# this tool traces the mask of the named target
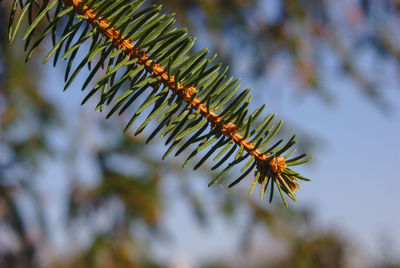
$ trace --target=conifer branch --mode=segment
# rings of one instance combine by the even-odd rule
[[[135,75],[132,84],[137,81],[135,88],[142,88],[137,91],[138,95],[148,86],[153,87],[154,91],[137,111],[126,129],[131,125],[141,111],[154,102],[159,103],[166,98],[167,94],[163,89],[158,95],[154,96],[157,90],[161,85],[188,105],[189,110],[185,110],[170,127],[168,115],[159,127],[169,126],[163,135],[169,131],[173,131],[167,143],[176,138],[166,155],[167,155],[183,137],[199,128],[201,129],[185,144],[178,150],[177,155],[194,141],[202,141],[186,161],[184,166],[201,150],[219,140],[194,168],[198,167],[216,150],[225,145],[215,159],[219,158],[234,144],[240,147],[233,161],[209,185],[213,185],[235,165],[249,157],[251,158],[242,169],[243,174],[228,187],[237,184],[255,168],[257,171],[250,192],[252,192],[256,183],[262,184],[261,199],[271,180],[271,201],[275,183],[283,200],[287,205],[283,192],[295,201],[295,191],[298,187],[297,180],[308,180],[287,167],[309,161],[302,155],[286,160],[294,151],[284,157],[280,155],[296,143],[294,135],[286,144],[280,146],[281,140],[262,153],[259,148],[265,148],[281,127],[281,121],[276,127],[268,128],[275,115],[268,116],[260,125],[252,130],[251,126],[262,111],[264,106],[246,118],[250,98],[246,101],[249,90],[243,91],[219,115],[210,103],[213,96],[213,102],[219,98],[219,108],[234,95],[237,89],[231,90],[231,80],[225,80],[224,72],[214,75],[221,65],[217,65],[206,70],[207,64],[200,64],[206,54],[201,51],[178,66],[175,75],[171,73],[172,62],[194,44],[193,40],[185,39],[168,51],[175,56],[169,60],[168,65],[163,64],[170,55],[162,56],[158,58],[147,54],[143,47],[160,43],[170,37],[178,37],[177,31],[162,33],[146,40],[156,29],[164,24],[169,26],[164,17],[155,18],[158,13],[157,8],[151,7],[138,12],[134,20],[123,20],[117,15],[126,13],[123,8],[132,5],[137,5],[133,10],[142,4],[142,0],[131,1],[123,0],[111,1],[54,0],[53,2],[45,1],[39,13],[26,32],[23,38],[30,40],[36,26],[41,19],[46,16],[50,22],[48,29],[56,29],[57,17],[69,13],[80,19],[75,25],[69,22],[60,40],[50,52],[45,61],[54,53],[56,63],[60,47],[70,33],[69,42],[78,30],[83,20],[89,24],[111,44],[108,53],[115,48],[119,59],[113,68],[109,63],[108,73],[89,94],[83,102],[92,96],[98,88],[110,79],[114,80],[116,71],[128,62],[133,66],[109,91],[103,90],[100,108],[105,102],[109,104],[124,81]],[[77,43],[64,54],[63,59],[70,55],[70,60],[74,59],[77,49],[85,40],[85,35],[94,35],[91,51],[71,76],[67,83],[66,88],[87,61],[89,65],[93,53],[98,50],[93,47],[98,38],[93,31],[88,31],[86,27]],[[202,93],[195,85],[212,74],[207,90],[203,88],[205,97],[199,98]],[[191,113],[202,116],[184,128],[180,130]],[[213,168],[217,168],[230,157],[235,150],[235,145]],[[102,58],[84,84],[83,89],[104,62],[102,53]],[[57,10],[53,20],[49,16],[48,11],[58,2]],[[211,129],[209,134],[198,137],[204,130],[209,122]],[[32,0],[21,6],[23,16]],[[27,57],[49,31],[45,32],[41,38],[36,42]],[[135,35],[135,41],[129,37],[141,27],[145,28]],[[155,104],[154,116],[166,106],[161,105],[158,109]],[[117,100],[118,104],[111,110],[110,115],[123,104]],[[146,120],[136,133],[140,133],[150,120]],[[120,114],[130,105],[130,101],[121,109]],[[147,75],[139,79],[142,69]],[[120,29],[114,27],[120,19]],[[174,112],[175,107],[171,106],[167,111]],[[189,74],[196,78],[184,79]],[[69,74],[70,63],[66,73],[66,79]],[[125,58],[120,55],[121,50],[125,53]],[[219,91],[217,97],[211,95]],[[221,93],[230,92],[224,97]],[[119,98],[125,99],[125,93]],[[192,69],[201,70],[193,73]],[[136,21],[143,16],[142,21]],[[10,36],[15,37],[15,31]],[[128,33],[123,30],[130,29]],[[211,135],[216,136],[210,140]]]

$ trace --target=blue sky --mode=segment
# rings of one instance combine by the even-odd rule
[[[399,141],[400,133],[400,117],[399,108],[395,107],[391,115],[385,116],[370,103],[356,89],[336,83],[338,100],[334,107],[326,107],[313,98],[308,98],[297,105],[287,105],[283,115],[305,128],[308,132],[322,139],[325,144],[324,148],[315,152],[315,162],[312,166],[304,168],[304,172],[314,180],[310,183],[303,186],[299,199],[299,204],[310,204],[317,212],[322,224],[335,227],[353,235],[355,239],[360,239],[371,253],[376,252],[376,244],[382,235],[389,235],[400,250],[400,233],[398,227],[400,223],[400,145]],[[386,94],[392,104],[399,99],[398,89],[393,89],[392,94]]]

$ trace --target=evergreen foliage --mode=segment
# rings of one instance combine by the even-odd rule
[[[240,90],[239,80],[227,75],[228,69],[215,62],[215,56],[209,57],[207,48],[193,53],[195,38],[188,36],[186,30],[174,27],[175,20],[173,15],[160,14],[161,6],[147,4],[145,0],[42,0],[14,0],[11,7],[8,30],[10,43],[14,40],[25,18],[29,24],[23,36],[27,53],[26,60],[30,59],[39,45],[47,36],[51,36],[53,47],[42,62],[46,63],[53,56],[53,65],[62,60],[67,60],[64,91],[66,90],[85,66],[91,71],[81,86],[84,91],[100,73],[100,78],[88,92],[81,104],[96,96],[100,96],[96,109],[102,111],[106,106],[110,106],[106,118],[116,113],[120,115],[135,105],[134,112],[125,129],[127,131],[145,110],[149,108],[148,117],[135,128],[135,135],[140,133],[155,119],[159,124],[148,137],[147,143],[158,134],[166,138],[165,144],[169,146],[163,158],[167,157],[174,150],[176,156],[187,150],[189,155],[182,165],[183,168],[201,152],[202,156],[194,166],[196,170],[215,153],[213,170],[222,167],[222,171],[209,185],[216,184],[231,168],[242,163],[241,175],[231,183],[230,187],[238,183],[255,169],[255,178],[250,190],[250,195],[258,181],[261,185],[261,199],[270,183],[270,203],[273,197],[275,185],[286,205],[285,194],[295,201],[296,197],[294,192],[298,187],[298,180],[309,180],[288,167],[306,163],[310,159],[304,154],[293,156],[297,150],[290,150],[296,142],[294,134],[287,142],[275,138],[282,125],[282,121],[274,123],[275,114],[271,114],[260,120],[265,105],[251,112],[249,107],[251,100],[250,89]],[[76,56],[81,47],[88,47],[86,55],[82,58]],[[45,27],[38,27],[44,23]]]

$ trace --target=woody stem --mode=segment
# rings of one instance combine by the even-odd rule
[[[270,156],[259,151],[255,147],[252,143],[248,141],[237,131],[238,127],[233,122],[220,123],[223,119],[219,115],[208,109],[206,105],[201,103],[201,101],[196,97],[192,98],[192,96],[197,90],[191,86],[186,86],[179,82],[175,83],[175,77],[168,75],[165,68],[159,64],[155,63],[147,56],[143,50],[136,48],[131,40],[123,36],[114,28],[108,26],[110,25],[108,21],[97,16],[97,12],[89,8],[86,4],[81,8],[82,0],[61,0],[66,6],[72,6],[77,14],[85,16],[88,23],[101,32],[106,37],[111,39],[114,46],[119,49],[124,49],[126,54],[133,58],[138,58],[137,64],[144,65],[145,69],[150,75],[152,77],[157,78],[175,94],[176,94],[183,100],[193,109],[198,110],[203,117],[209,122],[213,128],[217,130],[222,134],[228,137],[240,146],[243,146],[246,151],[256,159],[259,164],[262,164],[264,160],[267,160]]]

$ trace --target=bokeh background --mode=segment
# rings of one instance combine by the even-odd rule
[[[162,4],[166,13],[175,12],[179,25],[189,28],[192,35],[198,37],[196,51],[205,47],[218,54],[221,61],[230,66],[230,73],[242,78],[243,87],[252,87],[254,106],[266,103],[268,112],[275,112],[286,122],[282,135],[298,134],[299,148],[314,156],[315,160],[297,169],[314,181],[302,184],[297,201],[285,209],[277,197],[271,205],[248,195],[251,177],[232,190],[225,187],[230,177],[212,189],[206,186],[213,175],[207,167],[200,171],[180,170],[181,159],[172,158],[160,161],[165,148],[161,139],[144,146],[145,135],[121,134],[127,118],[115,116],[105,121],[104,114],[94,111],[95,102],[80,106],[84,94],[78,89],[85,72],[67,92],[62,92],[66,63],[41,65],[41,60],[51,48],[51,41],[44,45],[28,64],[24,63],[23,42],[17,41],[11,45],[7,42],[7,26],[10,1],[4,1],[0,11],[0,135],[0,267],[177,267],[372,267],[377,268],[400,267],[400,49],[400,0],[173,0],[152,2]]]

